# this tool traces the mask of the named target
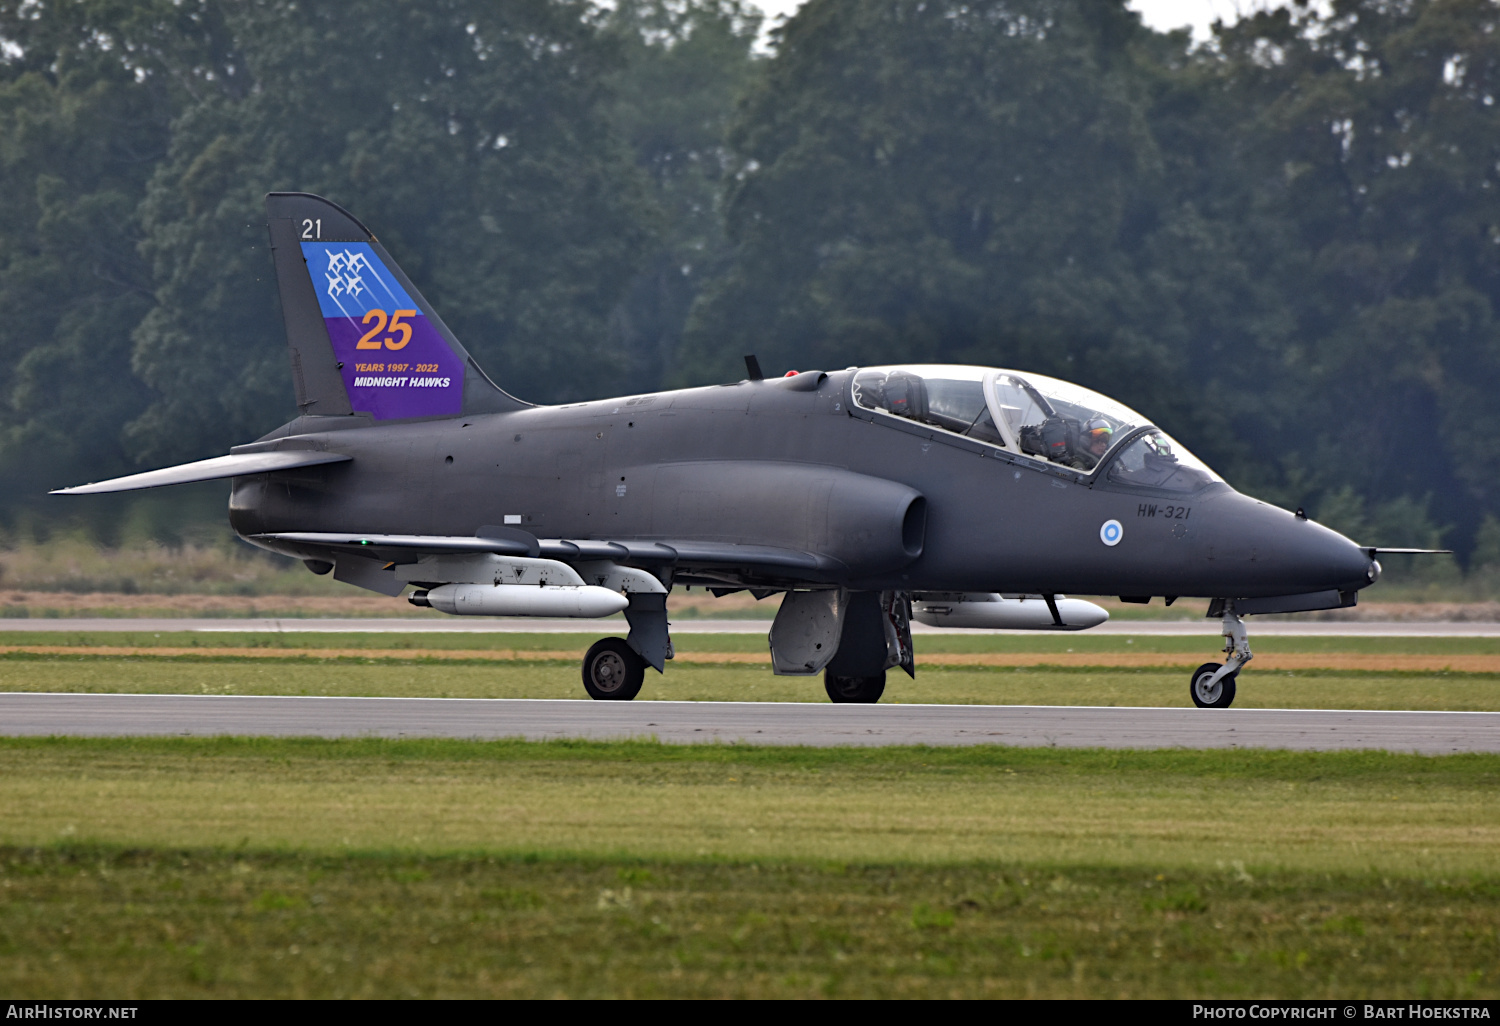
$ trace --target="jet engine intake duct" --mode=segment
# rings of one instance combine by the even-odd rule
[[[920,558],[924,547],[927,510],[926,498],[920,495],[915,495],[908,504],[902,520],[902,543],[904,551],[913,559]]]
[[[657,537],[774,546],[832,557],[847,566],[856,578],[884,574],[903,568],[923,554],[928,505],[924,496],[907,484],[827,466],[766,461],[700,461],[664,465],[658,469],[655,483],[656,503],[651,532]]]
[[[925,539],[926,499],[919,493],[905,484],[845,471],[830,472],[832,486],[828,493],[826,553],[840,560],[857,575],[878,575],[904,567],[921,555]]]

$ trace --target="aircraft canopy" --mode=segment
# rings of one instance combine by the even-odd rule
[[[1072,383],[1028,372],[959,365],[902,365],[860,369],[855,375],[852,395],[859,406],[914,421],[1003,448],[1024,457],[1052,463],[1090,474],[1108,462],[1104,477],[1112,483],[1172,491],[1191,491],[1222,478],[1156,427],[1123,442],[1137,428],[1151,426],[1146,418],[1112,399]]]

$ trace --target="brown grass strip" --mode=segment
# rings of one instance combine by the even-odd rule
[[[410,660],[418,659],[508,662],[519,661],[572,661],[580,658],[581,650],[292,648],[226,647],[13,645],[0,647],[0,654],[69,655],[104,657],[157,657]],[[1252,665],[1256,669],[1279,671],[1311,670],[1500,673],[1500,654],[1381,654],[1333,653],[1271,653],[1257,656]],[[919,656],[918,663],[929,666],[1018,667],[1043,666],[1117,668],[1193,667],[1219,657],[1207,645],[1200,653],[1045,653],[936,653]],[[768,665],[768,652],[683,652],[676,655],[677,664],[712,665]]]

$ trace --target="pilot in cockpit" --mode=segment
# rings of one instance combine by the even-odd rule
[[[1080,433],[1079,445],[1068,464],[1074,468],[1085,471],[1093,470],[1107,451],[1112,441],[1113,427],[1103,418],[1097,416],[1088,421]]]

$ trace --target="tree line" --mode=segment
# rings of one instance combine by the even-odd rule
[[[1494,0],[1340,0],[1255,13],[1196,47],[1185,33],[1152,32],[1119,0],[811,0],[759,49],[760,15],[746,0],[336,0],[0,0],[0,416],[0,517],[14,517],[47,488],[220,453],[294,414],[262,212],[264,192],[296,188],[331,196],[365,219],[496,381],[530,401],[558,401],[736,379],[750,351],[770,370],[883,362],[964,362],[1032,369],[1093,386],[1143,411],[1245,491],[1317,515],[1368,543],[1453,546],[1468,563],[1500,563],[1500,109],[1500,5]]]

